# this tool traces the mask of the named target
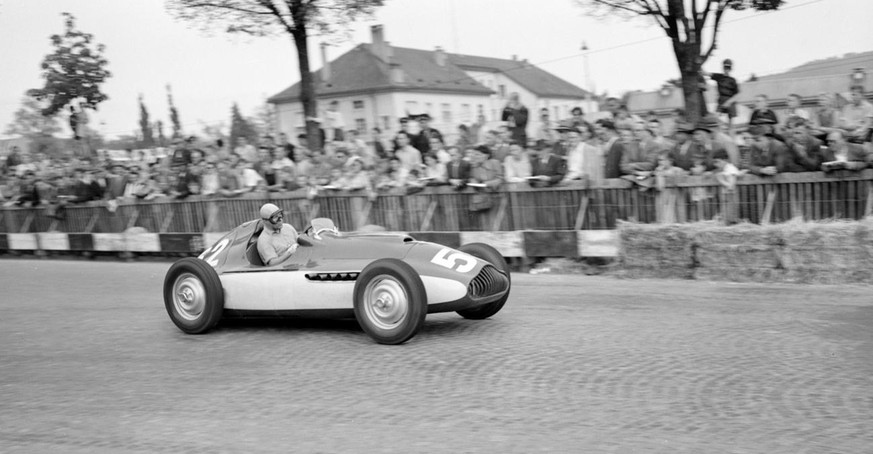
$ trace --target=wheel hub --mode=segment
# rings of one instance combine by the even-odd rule
[[[409,311],[409,301],[404,287],[395,277],[387,275],[381,275],[370,281],[365,291],[365,312],[369,321],[379,329],[393,329],[403,323]]]
[[[173,293],[173,305],[176,313],[182,318],[186,320],[193,321],[197,320],[202,314],[206,306],[206,290],[204,285],[197,277],[190,273],[184,273],[177,278],[174,284]]]

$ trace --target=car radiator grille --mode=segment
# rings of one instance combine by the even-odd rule
[[[468,292],[470,296],[476,298],[490,296],[508,289],[508,278],[492,266],[487,264],[471,282],[468,287]]]

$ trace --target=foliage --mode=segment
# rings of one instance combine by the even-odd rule
[[[650,18],[658,24],[672,41],[672,45],[680,73],[688,120],[698,120],[700,113],[700,105],[703,101],[699,93],[699,77],[702,66],[713,53],[716,48],[720,29],[724,13],[728,10],[742,10],[751,9],[761,11],[775,10],[784,4],[784,0],[576,0],[577,4],[587,7],[593,15],[616,14],[628,17],[639,16]]]
[[[93,109],[109,97],[100,91],[100,85],[112,75],[106,68],[108,61],[103,55],[105,48],[102,44],[94,44],[92,35],[75,29],[75,17],[69,13],[63,13],[66,31],[63,35],[54,34],[50,38],[55,51],[46,56],[41,65],[45,84],[43,88],[29,90],[27,94],[41,101],[48,101],[42,115],[51,116],[61,111],[64,107],[78,99]]]
[[[141,94],[139,98],[140,110],[140,118],[139,122],[141,133],[141,143],[142,147],[149,147],[154,146],[154,141],[152,125],[149,120],[149,114],[144,102]]]
[[[170,113],[170,117],[172,124],[173,131],[172,138],[178,138],[182,136],[182,129],[178,111],[173,101],[173,99],[170,85],[165,86],[167,90],[168,102]]]
[[[236,143],[238,137],[245,137],[251,145],[257,144],[258,135],[256,130],[248,119],[244,118],[240,112],[238,105],[235,102],[232,107],[231,118],[230,141],[230,147],[233,148]]]
[[[308,39],[310,35],[329,35],[338,30],[348,30],[350,24],[358,17],[371,15],[375,9],[383,4],[385,0],[167,0],[167,8],[178,18],[192,23],[205,30],[217,28],[229,33],[240,33],[256,36],[272,36],[291,35],[297,52],[300,77],[300,99],[303,109],[311,148],[320,148],[319,125],[312,119],[318,116],[314,79],[310,70],[308,51]]]
[[[23,97],[21,106],[14,114],[13,120],[7,127],[3,134],[12,135],[18,135],[29,138],[39,137],[49,137],[60,132],[61,128],[55,116],[43,116],[42,111],[46,108],[45,102],[41,102],[31,97]]]
[[[266,102],[256,109],[253,121],[255,127],[261,135],[269,134],[274,136],[277,134],[276,127],[277,123],[276,112],[274,106]]]

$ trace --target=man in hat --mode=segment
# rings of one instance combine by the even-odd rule
[[[517,91],[510,94],[509,100],[502,112],[501,116],[501,120],[505,122],[511,133],[511,138],[521,144],[527,144],[527,139],[526,128],[528,121],[528,109],[521,103]]]
[[[531,155],[531,178],[529,182],[532,187],[543,187],[554,186],[563,180],[567,172],[566,161],[565,159],[554,154],[552,146],[541,142],[535,148],[536,152]]]
[[[696,126],[692,132],[692,143],[690,147],[690,151],[692,164],[690,170],[692,174],[698,175],[715,169],[713,158],[714,154],[724,151],[727,155],[727,151],[721,143],[713,139],[713,134],[718,125],[705,119]]]
[[[262,233],[258,236],[257,243],[258,251],[264,264],[268,266],[276,264],[288,259],[296,251],[298,234],[296,230],[289,224],[284,223],[284,211],[274,204],[270,203],[266,203],[260,209],[259,213],[264,225]]]
[[[422,155],[427,154],[430,150],[430,138],[438,138],[443,141],[443,137],[440,131],[430,127],[430,122],[431,118],[429,114],[425,113],[417,116],[420,130],[419,133],[411,138],[412,142],[412,146],[419,150]]]
[[[823,142],[815,137],[811,134],[808,121],[797,118],[788,122],[788,129],[790,132],[790,137],[788,144],[791,159],[791,163],[789,171],[796,172],[800,172],[817,171],[821,169],[821,165],[824,161],[822,152]]]
[[[718,103],[717,112],[726,114],[728,117],[728,126],[732,128],[732,119],[737,115],[735,102],[739,92],[739,87],[737,81],[730,74],[732,70],[732,59],[725,59],[723,62],[723,73],[711,73],[707,75],[716,82],[718,91]]]
[[[749,129],[754,139],[754,143],[751,152],[749,166],[749,171],[753,174],[761,176],[772,176],[787,171],[789,167],[790,161],[789,152],[786,145],[764,125],[756,125]]]

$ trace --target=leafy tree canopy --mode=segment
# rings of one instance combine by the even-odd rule
[[[41,65],[45,84],[43,88],[29,90],[27,94],[41,101],[46,101],[48,105],[42,110],[43,115],[52,116],[77,99],[94,109],[109,97],[100,91],[100,85],[112,75],[106,68],[109,62],[103,55],[105,48],[102,44],[94,44],[92,35],[76,29],[74,16],[69,13],[63,13],[66,31],[63,35],[56,34],[51,36],[51,42],[55,49],[52,53],[46,56]]]

